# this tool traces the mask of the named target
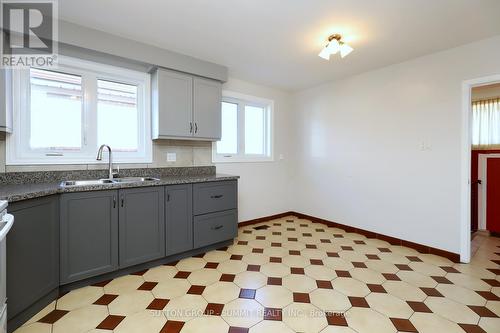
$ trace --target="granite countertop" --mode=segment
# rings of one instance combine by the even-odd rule
[[[84,186],[61,187],[61,181],[44,183],[22,184],[0,184],[0,200],[5,200],[13,202],[52,195],[61,193],[80,192],[106,190],[113,190],[125,188],[130,188],[156,186],[195,183],[220,181],[229,180],[237,180],[239,176],[226,175],[222,174],[202,174],[198,175],[181,175],[157,177],[159,181],[149,181],[137,183],[122,183],[104,184]]]

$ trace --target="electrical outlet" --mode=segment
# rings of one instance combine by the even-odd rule
[[[167,162],[176,162],[176,153],[167,153]]]

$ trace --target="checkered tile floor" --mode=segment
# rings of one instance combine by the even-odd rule
[[[239,229],[239,237],[232,246],[90,286],[75,290],[61,297],[35,316],[16,333],[38,332],[68,333],[77,332],[139,332],[143,333],[204,332],[226,333],[337,332],[347,333],[408,332],[434,333],[449,332],[500,332],[500,239],[478,236],[473,241],[474,256],[471,264],[455,264],[441,257],[419,253],[409,248],[394,246],[382,241],[293,217],[289,217]]]

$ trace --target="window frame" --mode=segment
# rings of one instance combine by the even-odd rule
[[[274,101],[269,99],[262,98],[230,91],[222,91],[222,102],[234,103],[238,105],[237,116],[237,154],[223,154],[217,152],[217,142],[213,142],[212,147],[212,163],[235,163],[258,162],[274,162]],[[264,108],[264,128],[265,134],[264,138],[265,154],[250,154],[244,153],[245,135],[245,106],[252,106]]]
[[[100,144],[107,144],[97,142],[97,88],[98,80],[103,80],[133,85],[137,85],[138,133],[138,152],[127,152],[113,151],[113,160],[117,163],[152,163],[151,116],[151,105],[150,74],[128,69],[79,59],[60,56],[58,67],[48,70],[82,76],[82,145],[81,150],[74,152],[49,148],[33,149],[29,148],[30,132],[30,96],[31,92],[30,73],[29,69],[17,69],[12,71],[12,83],[13,133],[6,138],[6,165],[55,164],[98,164],[102,162],[96,160],[95,155]]]

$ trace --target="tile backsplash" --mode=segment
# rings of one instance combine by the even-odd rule
[[[213,165],[212,160],[212,143],[203,141],[175,140],[158,140],[153,142],[153,163],[149,164],[124,164],[116,163],[121,168],[147,168],[170,167],[207,166]],[[107,168],[107,157],[102,163],[96,164],[60,165],[6,165],[5,158],[5,134],[0,133],[0,172],[46,171],[83,170],[102,169]],[[171,162],[167,161],[167,153],[176,153],[176,162]]]

